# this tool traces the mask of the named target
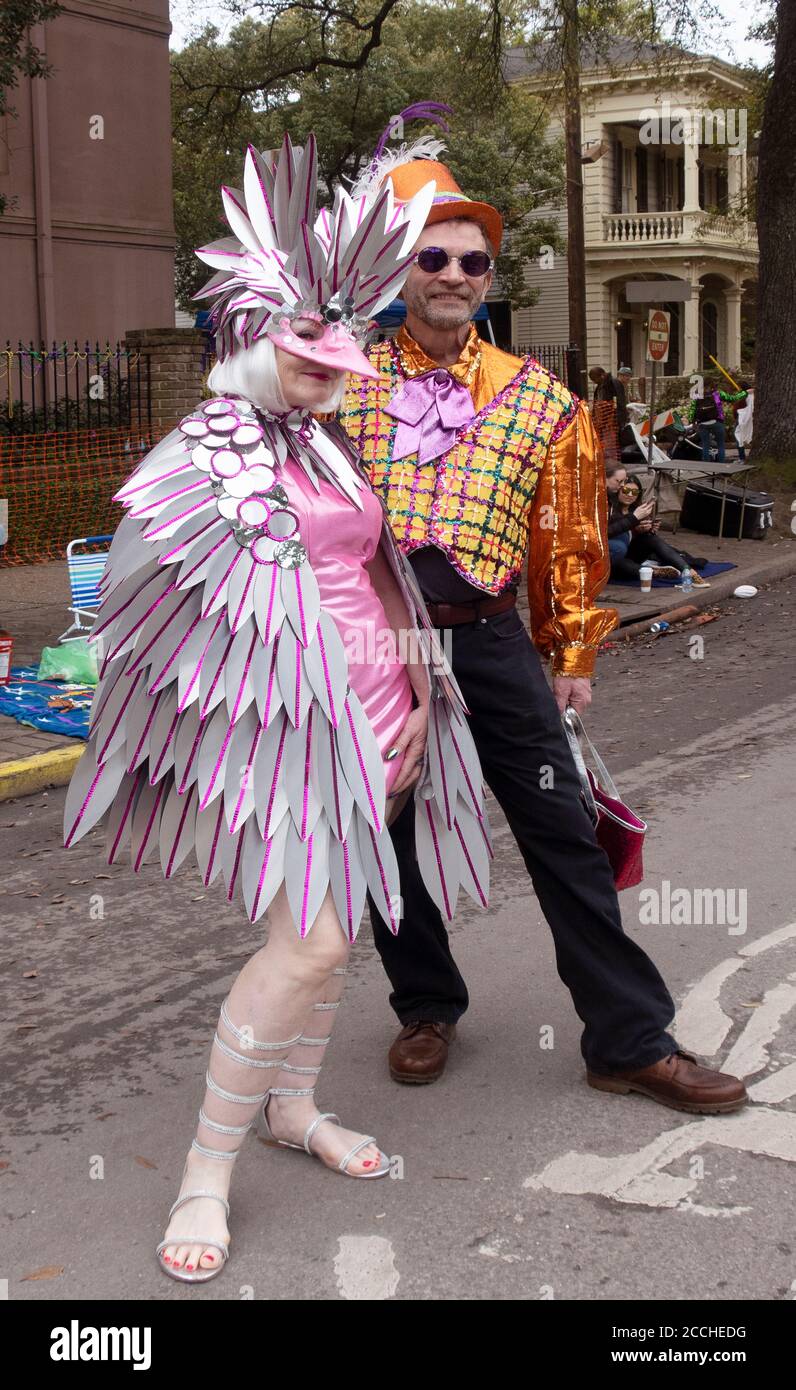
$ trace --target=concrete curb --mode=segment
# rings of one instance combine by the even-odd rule
[[[710,606],[718,600],[731,597],[739,583],[753,584],[757,587],[796,574],[796,543],[785,553],[762,561],[754,571],[739,577],[737,570],[719,575],[710,581],[710,587],[693,589],[688,597],[688,603],[699,609]],[[608,635],[608,641],[628,640],[648,630],[654,622],[667,619],[668,613],[677,611],[684,605],[681,593],[669,608],[662,607],[660,611],[652,612],[626,626],[621,626]],[[661,592],[662,605],[669,600],[669,595]],[[754,600],[736,600],[740,602],[754,602]]]
[[[0,762],[0,801],[35,793],[50,787],[58,787],[67,785],[76,766],[86,749],[86,743],[81,740],[74,745],[50,750],[22,759]]]

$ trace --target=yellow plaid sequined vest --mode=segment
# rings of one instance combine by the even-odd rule
[[[533,359],[527,358],[513,380],[460,432],[456,444],[435,460],[419,466],[415,456],[393,461],[391,453],[398,422],[384,410],[405,379],[397,349],[389,340],[372,348],[368,355],[381,374],[378,380],[360,378],[348,388],[339,417],[362,460],[375,491],[383,498],[394,534],[405,554],[426,544],[438,545],[465,580],[486,591],[498,592],[519,578],[528,541],[529,514],[537,481],[551,441],[573,415],[577,404],[567,388]]]

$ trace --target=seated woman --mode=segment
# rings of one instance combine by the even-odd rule
[[[672,547],[657,535],[659,521],[653,520],[654,502],[641,502],[642,486],[636,475],[628,475],[624,466],[618,463],[607,463],[606,471],[609,511],[607,527],[612,579],[638,579],[641,566],[645,562],[651,564],[659,578],[677,579],[687,568],[691,568],[694,587],[709,587],[709,583],[696,572],[707,563],[704,558],[695,558]]]

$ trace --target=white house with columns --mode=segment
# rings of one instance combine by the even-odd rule
[[[691,283],[691,301],[664,305],[672,314],[672,342],[666,375],[686,375],[710,365],[708,353],[732,369],[741,363],[742,305],[752,316],[758,252],[754,224],[748,219],[748,147],[754,133],[747,128],[748,83],[738,69],[718,59],[612,39],[607,56],[582,56],[582,131],[585,225],[588,363],[615,370],[624,363],[636,376],[645,374],[645,308],[627,303],[624,291],[627,280],[676,278]],[[512,340],[518,345],[568,339],[566,253],[528,264],[526,279],[539,293],[537,305],[512,312]],[[549,99],[552,75],[536,68],[524,49],[511,49],[507,57],[507,76]],[[549,102],[551,139],[564,134],[556,96]],[[566,237],[566,212],[558,209],[562,230]]]

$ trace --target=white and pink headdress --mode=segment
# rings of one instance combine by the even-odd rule
[[[371,319],[394,298],[411,265],[413,248],[431,207],[436,185],[427,184],[407,203],[397,205],[390,180],[355,197],[338,187],[333,208],[317,213],[317,153],[313,135],[301,150],[286,135],[280,152],[273,154],[247,147],[242,190],[221,188],[225,214],[233,235],[199,248],[196,254],[217,272],[193,298],[214,298],[211,319],[215,329],[217,355],[221,361],[239,346],[247,349],[266,335],[286,351],[327,366],[368,376],[379,375],[357,344],[364,341]],[[319,324],[318,335],[311,341],[296,336],[291,325],[296,318],[310,318]]]

